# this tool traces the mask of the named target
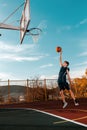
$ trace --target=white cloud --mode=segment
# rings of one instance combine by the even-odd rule
[[[87,18],[85,20],[84,18],[81,22],[80,20],[80,25],[87,23]]]
[[[70,30],[72,27],[68,25],[66,26],[65,26],[61,29],[66,30]]]
[[[80,42],[80,46],[85,48],[86,46],[87,48],[87,39],[82,39],[78,42]]]
[[[41,56],[35,57],[21,57],[15,56],[17,57],[12,57],[12,60],[21,61],[37,61],[41,59],[42,57]]]
[[[19,45],[12,45],[7,42],[6,43],[2,41],[0,41],[0,51],[14,52],[18,52],[16,53],[21,52],[22,52],[26,50],[30,51],[30,50],[34,49],[35,45],[34,44],[30,45],[21,45],[23,46]]]
[[[73,68],[70,72],[72,78],[80,78],[85,75],[85,72],[87,68],[87,61],[83,61],[85,62],[81,62],[77,64],[75,64]]]
[[[57,30],[58,33],[60,33],[64,31],[68,31],[72,29],[72,26],[68,25],[64,26],[61,27],[60,29],[60,26]]]
[[[76,64],[74,65],[76,66],[80,66],[87,65],[87,61],[84,62]]]
[[[85,73],[84,69],[80,69],[78,70],[74,70],[70,72],[71,78],[81,78],[84,74]]]
[[[87,51],[85,52],[83,52],[78,55],[80,56],[87,56]]]
[[[45,75],[41,75],[40,78],[41,80],[46,79],[46,76]]]
[[[14,60],[19,61],[37,61],[41,59],[40,55],[39,57],[14,57]]]
[[[87,46],[87,39],[80,39],[79,41],[79,45],[80,49],[82,52],[78,54],[78,57],[87,56],[87,48],[86,50]]]
[[[85,19],[84,19],[75,25],[75,28],[77,28],[81,26],[82,25],[86,24],[87,22],[87,18]]]
[[[3,3],[2,6],[5,7],[7,6],[7,3]]]
[[[60,27],[57,29],[57,33],[60,33],[64,31],[70,31],[71,29],[78,28],[82,25],[87,24],[87,18],[84,19],[78,23],[74,25],[67,25]]]
[[[19,56],[15,54],[16,55],[12,54],[2,54],[4,55],[0,55],[0,60],[4,60],[13,61],[20,61],[18,62],[23,61],[37,61],[41,59],[42,58],[44,57],[42,56],[35,56],[37,57],[33,56],[28,57],[30,56]]]
[[[52,76],[47,76],[48,79],[58,79],[58,75],[50,75]]]
[[[4,61],[2,60],[15,61],[20,61],[18,62],[23,61],[37,61],[45,57],[49,56],[49,54],[43,54],[38,51],[39,47],[39,46],[34,44],[26,45],[12,45],[7,42],[8,43],[5,43],[1,41],[0,42],[0,60]]]
[[[44,75],[42,75],[41,74],[40,79],[57,79],[58,77],[58,75],[52,75],[48,76]]]
[[[6,74],[8,73],[0,72],[0,80],[3,80],[1,79],[5,80],[10,79],[14,79],[14,76],[10,73]]]
[[[52,64],[48,64],[40,66],[40,68],[44,68],[51,67],[54,65]]]

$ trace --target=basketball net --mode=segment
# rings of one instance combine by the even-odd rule
[[[37,43],[39,39],[39,35],[31,35],[34,43]]]

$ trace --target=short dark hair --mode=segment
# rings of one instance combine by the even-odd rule
[[[68,66],[69,66],[69,62],[68,61],[64,61],[67,65]]]

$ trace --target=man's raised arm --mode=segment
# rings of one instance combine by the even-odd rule
[[[62,50],[60,53],[59,60],[60,66],[62,66]]]

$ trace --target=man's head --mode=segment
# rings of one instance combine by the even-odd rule
[[[69,62],[68,61],[64,61],[63,66],[65,67],[69,66]]]

